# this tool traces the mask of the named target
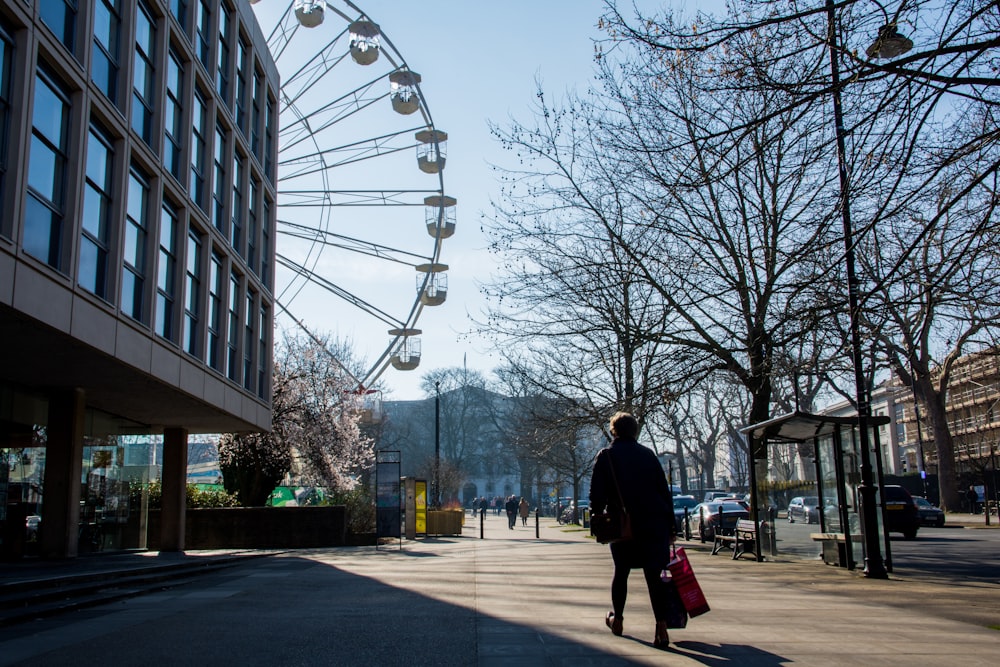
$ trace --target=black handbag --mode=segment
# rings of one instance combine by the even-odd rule
[[[625,509],[610,450],[608,454],[608,462],[618,499],[618,506],[609,506],[604,512],[592,515],[590,520],[591,534],[599,543],[606,544],[618,542],[632,539],[632,532],[630,516]]]
[[[669,577],[662,580],[657,594],[661,596],[667,611],[666,623],[668,628],[673,629],[681,629],[686,627],[688,620],[688,615],[675,583]]]

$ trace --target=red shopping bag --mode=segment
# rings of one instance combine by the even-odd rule
[[[695,617],[708,612],[710,608],[698,582],[689,561],[683,548],[675,548],[674,556],[668,566],[672,579],[683,604],[690,617]]]

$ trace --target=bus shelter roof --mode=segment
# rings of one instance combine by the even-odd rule
[[[750,435],[756,440],[766,439],[772,441],[801,442],[832,434],[835,429],[845,426],[856,426],[858,422],[858,415],[844,416],[820,415],[797,411],[742,428],[739,432]],[[886,415],[869,416],[869,426],[886,425],[891,421]]]

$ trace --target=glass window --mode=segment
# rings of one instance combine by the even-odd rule
[[[195,46],[198,57],[206,69],[210,72],[212,67],[210,41],[212,37],[211,22],[211,9],[209,4],[209,0],[198,0],[197,6],[196,29],[196,39]]]
[[[231,10],[225,5],[220,5],[216,78],[217,90],[219,96],[227,107],[231,107],[230,96],[230,67],[231,37],[230,33],[231,23]]]
[[[111,142],[99,127],[91,125],[88,136],[85,175],[85,180],[78,275],[78,282],[85,289],[104,299],[108,299],[108,262],[111,230],[113,226],[112,216],[113,176],[114,153]]]
[[[201,209],[205,211],[206,143],[207,138],[206,131],[206,104],[200,91],[196,90],[192,112],[191,157],[191,170],[189,188],[189,194],[192,199]]]
[[[244,201],[243,189],[245,159],[236,151],[234,155],[232,172],[233,178],[231,208],[232,225],[231,230],[231,245],[239,255],[244,256],[243,241]]]
[[[6,210],[4,197],[6,180],[7,166],[9,123],[11,103],[11,72],[13,56],[13,45],[4,26],[0,23],[0,224],[7,218],[1,212]],[[5,227],[0,225],[0,233],[10,236],[10,231]]]
[[[226,233],[225,216],[225,207],[227,199],[227,176],[225,168],[226,162],[226,133],[221,124],[217,124],[215,135],[213,171],[213,198],[212,219],[213,225],[221,232]]]
[[[270,262],[271,244],[271,238],[270,213],[272,209],[272,204],[269,198],[265,195],[263,199],[262,215],[260,219],[261,223],[261,240],[260,263],[260,272],[259,276],[263,285],[268,288],[272,288],[271,277],[271,266]]]
[[[251,178],[249,184],[249,199],[247,209],[247,243],[246,258],[247,264],[255,274],[259,276],[259,268],[257,264],[256,249],[258,226],[258,200],[260,189],[259,181],[255,178]]]
[[[62,236],[64,216],[65,185],[68,157],[68,132],[70,109],[68,97],[48,74],[39,69],[35,84],[32,119],[33,123],[28,168],[28,191],[24,221],[23,249],[54,267],[61,268]]]
[[[263,118],[265,97],[263,73],[255,69],[253,85],[252,116],[250,130],[250,142],[252,151],[259,161],[263,162],[263,155],[260,142],[261,122]]]
[[[270,330],[270,322],[269,309],[262,303],[259,313],[260,320],[258,325],[259,339],[257,362],[257,393],[260,398],[264,398],[266,393],[268,383],[269,363],[269,354],[268,333]]]
[[[270,183],[274,184],[274,139],[276,115],[276,102],[272,96],[268,95],[265,122],[265,144],[264,148],[265,154],[264,166],[265,176]]]
[[[186,266],[184,327],[182,344],[186,352],[200,358],[199,334],[201,311],[200,307],[202,266],[202,238],[197,229],[191,228],[188,233]]]
[[[144,294],[146,274],[146,248],[149,190],[148,179],[134,167],[130,172],[129,177],[126,212],[125,235],[123,246],[124,256],[124,265],[122,275],[122,287],[121,308],[124,313],[139,321],[144,321]]]
[[[219,350],[222,332],[222,320],[223,314],[222,309],[223,279],[223,261],[221,255],[214,251],[211,256],[209,282],[208,313],[208,345],[207,350],[209,366],[221,372]]]
[[[172,47],[168,55],[166,71],[166,101],[164,109],[165,140],[163,158],[165,168],[180,182],[182,178],[183,168],[181,161],[181,144],[183,136],[183,109],[181,101],[183,97],[183,88],[184,66],[180,57]]]
[[[157,333],[162,337],[169,340],[175,340],[175,304],[177,269],[177,241],[178,219],[174,209],[168,202],[164,201],[161,209],[159,239],[159,248],[157,272],[157,292],[155,325]]]
[[[249,61],[250,47],[241,36],[237,42],[236,83],[235,97],[236,121],[238,129],[243,133],[244,137],[248,136],[247,129],[247,104]]]
[[[91,78],[112,103],[117,104],[118,98],[119,44],[120,20],[119,0],[96,0],[94,7],[94,34],[92,52]]]
[[[256,323],[256,318],[252,316],[256,311],[255,303],[256,299],[255,293],[251,290],[247,290],[245,303],[246,307],[245,312],[244,343],[243,384],[244,388],[252,392],[254,387],[254,381],[256,377],[253,365],[253,355],[256,348],[257,337],[254,327]]]
[[[77,5],[76,0],[40,0],[39,5],[39,15],[42,20],[70,52],[74,53],[75,44],[74,39],[76,23]]]
[[[188,27],[188,8],[189,4],[188,0],[170,0],[170,9],[171,13],[175,18],[183,30],[186,32]]]
[[[240,276],[234,272],[230,276],[227,342],[227,365],[228,377],[234,381],[238,381],[240,369],[238,353],[240,329],[239,310],[241,301]]]
[[[133,85],[132,129],[152,148],[152,118],[154,106],[155,75],[153,62],[155,43],[155,27],[148,9],[140,1],[136,17],[136,35],[134,61]]]

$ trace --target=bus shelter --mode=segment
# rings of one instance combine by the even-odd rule
[[[757,560],[782,556],[813,558],[820,554],[827,563],[851,569],[864,562],[865,530],[860,504],[861,469],[857,417],[818,415],[798,411],[740,429],[747,439],[752,458],[749,468],[751,515],[756,524],[757,539],[755,546]],[[877,427],[890,423],[887,416],[871,416],[869,421],[875,453],[870,459],[876,461],[875,484],[881,490],[883,477]],[[891,563],[888,536],[883,527],[881,496],[876,494],[878,525],[870,528],[880,533],[887,564]],[[788,509],[793,500],[800,511],[789,515]]]

